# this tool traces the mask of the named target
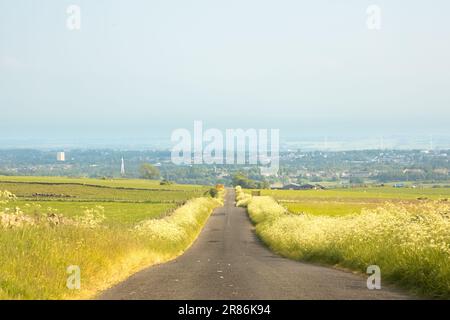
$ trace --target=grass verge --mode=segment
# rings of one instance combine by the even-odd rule
[[[254,197],[242,196],[242,190],[237,187],[237,198],[245,199],[249,215],[256,226],[256,233],[268,247],[275,252],[291,259],[320,262],[352,269],[365,273],[368,265],[379,265],[382,278],[419,294],[434,298],[449,299],[450,293],[450,204],[445,202],[429,201],[417,204],[397,203],[388,203],[377,208],[363,209],[360,214],[339,216],[316,216],[304,214],[291,214],[271,197],[266,196]]]
[[[212,211],[222,204],[221,200],[208,197],[202,197],[190,200],[170,215],[160,219],[147,219],[134,226],[119,224],[103,224],[95,212],[90,212],[85,216],[75,219],[53,213],[36,216],[27,215],[19,210],[0,211],[0,299],[84,299],[93,297],[101,291],[125,279],[132,274],[150,265],[167,261],[183,253],[195,240]],[[66,285],[69,275],[66,269],[72,265],[79,266],[81,273],[81,288],[77,290],[69,290]],[[9,194],[4,194],[2,202],[10,201]]]

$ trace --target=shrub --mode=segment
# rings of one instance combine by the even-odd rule
[[[247,207],[248,203],[251,201],[252,197],[250,194],[246,193],[242,190],[241,186],[237,186],[235,187],[236,195],[236,201],[237,201],[236,205],[239,207]]]
[[[218,196],[219,192],[216,188],[210,188],[205,194],[209,195],[210,197],[215,198]]]
[[[141,178],[146,179],[159,179],[160,175],[160,172],[158,168],[148,163],[145,163],[140,166],[139,170]]]

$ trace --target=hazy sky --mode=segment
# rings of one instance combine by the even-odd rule
[[[400,0],[379,1],[349,0],[317,0],[313,1],[287,0],[162,0],[155,1],[95,0],[13,0],[0,0],[0,134],[2,138],[53,137],[133,137],[150,135],[156,132],[168,136],[171,130],[181,127],[192,128],[192,120],[203,120],[206,126],[224,128],[280,128],[283,134],[298,135],[311,134],[332,136],[339,133],[384,135],[406,133],[427,134],[449,134],[450,106],[450,2],[446,0],[422,1]],[[66,26],[67,8],[72,3],[81,7],[81,31],[70,31]],[[381,31],[368,30],[366,10],[370,4],[380,5],[382,18]]]

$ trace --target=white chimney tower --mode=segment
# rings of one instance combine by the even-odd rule
[[[124,160],[122,156],[121,163],[121,176],[125,176],[125,169]]]
[[[57,152],[57,161],[59,161],[64,162],[65,160],[65,152]]]

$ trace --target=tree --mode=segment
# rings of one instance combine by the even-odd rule
[[[148,163],[145,163],[141,165],[140,170],[140,174],[141,178],[148,179],[159,179],[160,177],[160,173],[159,169]]]
[[[266,181],[257,181],[250,179],[245,175],[241,173],[235,173],[232,178],[232,182],[233,186],[241,186],[242,188],[253,189],[262,189],[269,188],[269,183]]]
[[[241,173],[235,173],[232,178],[232,182],[233,186],[240,186],[243,188],[254,188],[253,181],[249,180],[247,176],[246,176]]]
[[[210,196],[214,198],[218,196],[218,190],[215,188],[210,188],[207,192]]]

